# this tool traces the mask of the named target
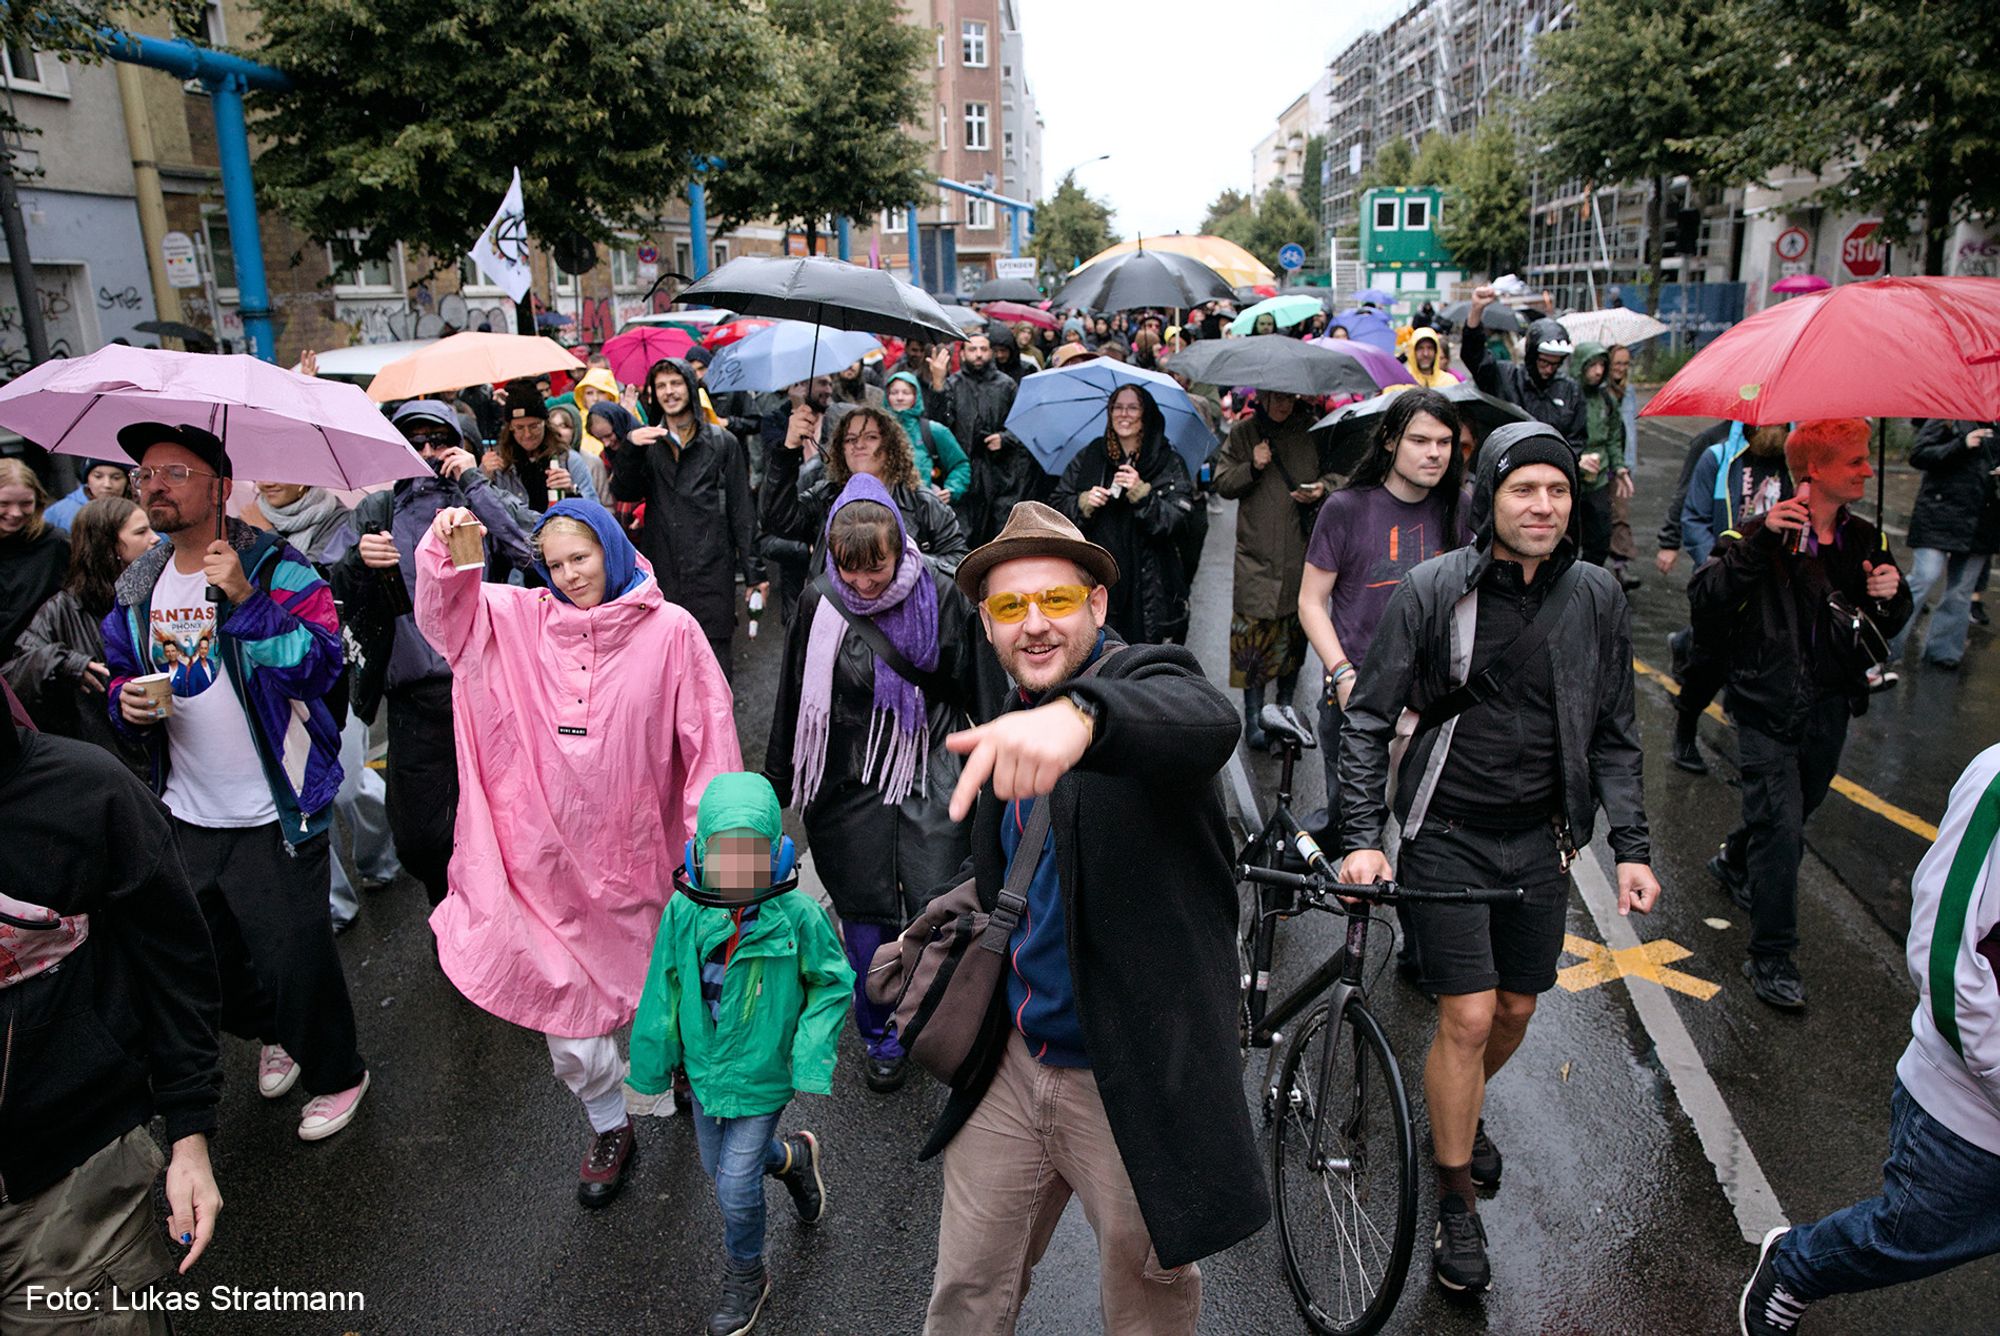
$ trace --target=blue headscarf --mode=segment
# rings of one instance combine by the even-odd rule
[[[580,498],[564,499],[550,507],[537,524],[533,534],[538,538],[550,519],[561,516],[581,521],[593,530],[603,550],[606,579],[606,602],[633,592],[644,580],[646,574],[638,568],[636,549],[616,518],[599,503]],[[533,568],[555,596],[567,604],[573,601],[550,581],[548,568],[537,554]]]

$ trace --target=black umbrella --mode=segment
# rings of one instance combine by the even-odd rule
[[[135,332],[152,334],[163,337],[177,338],[185,343],[208,345],[214,344],[214,336],[207,331],[182,322],[165,320],[149,320],[132,326]]]
[[[1311,396],[1379,393],[1380,387],[1359,359],[1333,346],[1311,344],[1296,338],[1203,339],[1173,356],[1167,368],[1195,383],[1248,387]]]
[[[926,291],[897,279],[889,270],[871,269],[825,257],[740,257],[732,259],[682,291],[676,299],[726,307],[739,315],[799,320],[827,327],[930,342],[963,340],[964,334],[957,321]]]
[[[1231,288],[1219,274],[1201,262],[1173,252],[1137,250],[1094,262],[1073,275],[1056,295],[1052,308],[1115,312],[1149,307],[1183,309],[1211,300],[1231,298]]]
[[[1481,324],[1483,328],[1503,333],[1520,333],[1524,328],[1523,322],[1511,308],[1502,303],[1496,302],[1487,306],[1482,313]],[[1445,307],[1439,314],[1455,326],[1462,326],[1471,308],[1470,301],[1461,301]]]
[[[1351,475],[1379,431],[1381,415],[1390,407],[1396,395],[1386,394],[1338,409],[1312,425],[1322,453],[1333,472]],[[1482,392],[1472,382],[1461,382],[1440,390],[1444,397],[1453,402],[1462,418],[1472,421],[1479,440],[1503,423],[1528,420],[1528,414],[1517,406]]]
[[[971,295],[969,300],[978,302],[1007,301],[1023,302],[1032,304],[1041,301],[1043,294],[1032,281],[1015,278],[995,278],[981,284]]]

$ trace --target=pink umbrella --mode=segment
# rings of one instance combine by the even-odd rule
[[[209,355],[112,345],[82,358],[48,361],[0,388],[0,425],[57,453],[96,458],[120,457],[115,435],[123,426],[151,421],[200,426],[223,439],[237,478],[351,489],[401,478],[429,476],[432,470],[359,387],[305,375],[244,355]]]
[[[1817,274],[1795,274],[1784,278],[1772,285],[1770,290],[1775,293],[1788,294],[1805,294],[1827,290],[1833,286],[1829,280]]]
[[[685,330],[677,327],[637,326],[609,339],[601,349],[616,379],[622,384],[642,383],[652,365],[663,358],[681,358],[695,346],[695,339]]]
[[[991,320],[1003,321],[1010,324],[1025,323],[1041,328],[1052,330],[1059,329],[1061,323],[1042,309],[1013,302],[997,301],[985,305],[982,312]]]

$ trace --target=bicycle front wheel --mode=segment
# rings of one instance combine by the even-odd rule
[[[1379,1330],[1400,1298],[1412,1256],[1417,1212],[1416,1155],[1409,1103],[1394,1056],[1377,1022],[1357,997],[1349,1000],[1341,1016],[1331,1019],[1325,1002],[1302,1021],[1284,1058],[1272,1147],[1275,1206],[1288,1284],[1309,1327],[1325,1336],[1359,1336]]]

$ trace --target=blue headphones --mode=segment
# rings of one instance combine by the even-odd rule
[[[684,860],[674,877],[676,889],[698,903],[711,907],[738,908],[764,901],[794,888],[797,884],[797,849],[790,835],[781,835],[772,850],[771,886],[747,898],[726,898],[706,888],[703,879],[703,867],[698,841],[690,838],[684,845]]]

